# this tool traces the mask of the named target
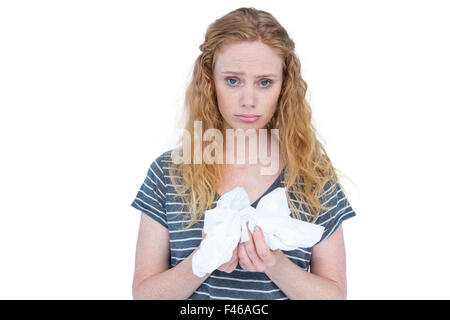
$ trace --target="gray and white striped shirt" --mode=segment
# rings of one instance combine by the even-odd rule
[[[169,230],[170,246],[170,268],[174,267],[191,254],[200,244],[202,237],[203,219],[198,221],[194,226],[186,230],[180,230],[186,223],[180,215],[185,213],[179,199],[173,199],[176,192],[169,176],[169,167],[174,166],[171,159],[171,149],[164,152],[151,163],[144,181],[139,190],[131,206],[139,210],[158,222]],[[239,264],[232,273],[227,273],[217,270],[213,271],[209,277],[204,281],[188,299],[193,300],[218,299],[222,300],[226,299],[277,300],[287,300],[288,298],[264,272],[252,272],[241,268]],[[329,183],[325,185],[323,194],[327,195],[326,200],[321,203],[333,208],[321,212],[318,219],[315,223],[326,227],[320,242],[329,237],[343,221],[356,215],[348,201],[344,192],[338,183],[337,188],[332,192],[326,193],[334,186]],[[290,260],[306,271],[310,271],[310,264],[312,247],[308,248],[300,248],[290,251],[282,251]],[[276,180],[263,195],[251,205],[256,208],[258,202],[262,197],[278,187],[284,187],[284,168]],[[212,208],[214,208],[220,196],[216,193]],[[305,211],[300,210],[303,221],[307,221]],[[298,203],[291,197],[298,208]]]

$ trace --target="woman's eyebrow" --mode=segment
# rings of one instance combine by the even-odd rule
[[[245,75],[245,73],[243,72],[226,71],[225,71],[223,72],[222,73],[222,74],[226,74],[241,75]],[[260,77],[277,77],[273,74],[265,74],[261,75],[255,76],[259,78]]]

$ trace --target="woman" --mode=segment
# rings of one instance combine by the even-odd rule
[[[285,30],[270,13],[252,8],[240,8],[229,13],[209,26],[193,71],[193,78],[187,91],[185,101],[186,122],[184,128],[186,134],[180,138],[181,146],[165,152],[153,161],[132,206],[142,212],[136,254],[133,294],[134,299],[346,299],[345,249],[341,222],[355,215],[338,180],[336,171],[318,139],[311,121],[311,110],[305,98],[307,86],[301,76],[300,63],[294,51],[294,44]],[[300,248],[291,251],[271,250],[265,244],[261,228],[256,228],[253,234],[248,230],[250,241],[239,243],[230,260],[211,273],[199,278],[192,273],[192,257],[197,250],[203,237],[203,218],[205,210],[214,208],[219,198],[237,186],[242,186],[248,194],[249,201],[254,208],[262,197],[278,187],[285,187],[288,201],[293,217],[326,227],[322,239],[311,248]],[[217,129],[225,138],[227,130],[252,130],[269,133],[268,144],[261,143],[263,135],[252,135],[264,150],[255,158],[245,158],[239,163],[235,155],[240,143],[235,136],[224,141],[217,139],[210,144],[204,137],[208,129]],[[214,156],[223,162],[199,161],[195,157],[204,156],[203,150],[214,150]],[[242,144],[247,151],[252,150],[250,135]],[[271,170],[261,173],[268,163]],[[268,159],[260,154],[270,154]],[[175,153],[181,156],[175,161]]]

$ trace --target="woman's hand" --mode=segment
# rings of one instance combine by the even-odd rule
[[[229,273],[233,272],[237,266],[238,262],[238,257],[237,252],[238,248],[236,247],[233,252],[231,259],[227,262],[218,267],[217,270]],[[202,240],[204,239],[205,235],[203,229],[202,230]]]
[[[237,252],[238,248],[236,247],[233,252],[232,258],[226,263],[223,264],[217,268],[219,270],[224,272],[229,273],[233,272],[237,266],[238,262],[238,256]]]
[[[282,253],[281,249],[275,250],[270,250],[265,242],[263,233],[260,227],[256,226],[253,235],[248,228],[248,221],[247,224],[247,231],[249,235],[249,240],[243,243],[239,243],[238,247],[238,251],[239,263],[242,268],[251,271],[264,272],[268,268],[274,266],[278,259]]]

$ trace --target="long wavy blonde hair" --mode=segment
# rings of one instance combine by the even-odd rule
[[[288,204],[295,218],[300,219],[303,213],[308,222],[316,222],[321,209],[327,210],[332,206],[324,206],[324,190],[327,189],[329,194],[335,190],[338,179],[337,171],[332,164],[317,136],[316,130],[311,122],[312,116],[311,107],[305,98],[308,86],[301,76],[301,64],[295,52],[295,44],[286,31],[270,13],[252,7],[248,8],[243,7],[230,12],[208,26],[205,36],[205,40],[199,47],[202,53],[197,57],[194,65],[192,79],[186,91],[184,106],[184,131],[194,138],[194,121],[201,121],[202,137],[205,130],[221,128],[223,119],[219,111],[213,78],[213,72],[216,60],[216,54],[224,47],[235,42],[244,41],[260,41],[274,49],[283,60],[283,82],[276,110],[266,127],[269,131],[273,129],[279,129],[279,138],[280,154],[286,161],[284,173]],[[171,181],[177,193],[176,198],[180,199],[187,211],[188,223],[183,229],[189,228],[203,218],[204,211],[211,208],[216,195],[216,191],[222,180],[222,171],[217,163],[208,164],[203,161],[194,164],[194,151],[190,156],[190,163],[182,163],[170,166],[169,172]],[[174,149],[183,158],[183,136],[179,136],[179,146]],[[190,150],[194,150],[194,139],[190,139]],[[208,143],[201,139],[202,151]],[[299,209],[298,204],[302,205]]]

